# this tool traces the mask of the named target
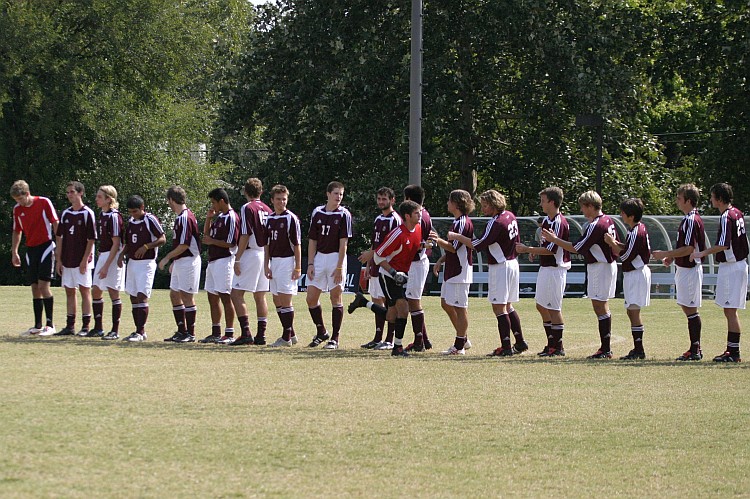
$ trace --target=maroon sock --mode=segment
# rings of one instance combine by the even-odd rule
[[[177,305],[173,307],[173,313],[174,319],[178,329],[178,333],[185,333],[186,329],[185,322],[186,322],[185,315],[185,309],[184,305]]]
[[[112,301],[112,331],[117,333],[119,329],[119,325],[122,313],[122,303],[120,299]]]
[[[293,324],[294,318],[294,307],[284,307],[282,308],[278,308],[277,311],[282,327],[282,338],[286,341],[290,341],[292,336],[294,336]]]
[[[320,305],[313,308],[309,308],[309,313],[311,317],[316,328],[316,335],[319,337],[324,337],[327,333],[323,320],[322,313],[322,309]]]
[[[385,315],[377,314],[375,316],[375,334],[373,340],[375,342],[381,342],[383,337],[383,331],[385,326],[386,320]]]
[[[464,336],[465,337],[456,336],[454,342],[454,346],[457,350],[461,350],[464,348],[466,341],[466,337]]]
[[[84,314],[86,315],[82,315],[82,329],[87,330],[89,329],[91,319],[91,315],[89,314]]]
[[[422,331],[423,341],[425,342],[429,340],[427,333],[426,325],[424,319],[423,320]]]
[[[332,309],[332,333],[331,340],[338,342],[344,314],[344,310],[343,305],[338,306],[334,306]]]
[[[92,310],[95,322],[94,329],[99,330],[103,330],[103,319],[104,299],[96,299],[92,301]]]
[[[212,336],[219,337],[221,334],[221,325],[219,324],[212,324],[211,333]]]
[[[564,324],[551,324],[551,333],[553,337],[551,347],[559,351],[564,349],[563,344],[563,340]]]
[[[241,337],[250,337],[251,333],[249,323],[249,318],[246,314],[245,316],[238,317],[238,321],[240,325],[241,333]]]
[[[523,342],[524,340],[520,318],[516,310],[511,308],[511,309],[508,313],[512,333],[513,333],[516,342]]]
[[[66,327],[71,330],[73,330],[74,329],[76,316],[75,314],[67,314],[66,317]]]
[[[604,352],[608,352],[611,348],[610,344],[611,336],[611,314],[607,314],[598,317],[598,326],[600,337],[601,343],[601,347],[600,349]]]
[[[265,339],[265,335],[267,327],[267,318],[265,317],[258,317],[257,322],[257,329],[256,338]]]
[[[700,347],[702,324],[700,315],[697,313],[687,317],[688,321],[688,327],[690,342],[690,353],[696,354],[700,351]]]
[[[727,337],[727,351],[733,354],[739,354],[740,350],[740,332],[728,332]]]
[[[501,341],[501,347],[504,349],[511,349],[511,341],[510,337],[511,333],[511,323],[510,319],[509,314],[502,314],[496,316],[498,325],[498,329]]]
[[[549,322],[543,322],[543,325],[547,339],[547,347],[550,348],[555,348],[554,337],[552,330],[552,324]]]
[[[385,342],[389,343],[393,343],[394,339],[394,336],[396,327],[395,322],[388,322],[387,332]]]
[[[185,317],[186,329],[188,334],[194,336],[195,332],[195,326],[197,311],[197,307],[194,305],[185,308]]]
[[[644,352],[642,338],[643,338],[644,328],[642,324],[638,326],[631,326],[631,333],[633,338],[635,351],[642,353]]]
[[[415,341],[414,340],[415,345],[418,344],[423,344],[424,336],[424,313],[422,309],[414,311],[410,313],[412,325],[412,329],[414,333]]]

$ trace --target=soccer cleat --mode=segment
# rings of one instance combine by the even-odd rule
[[[273,343],[268,346],[271,347],[292,347],[292,343],[290,339],[289,341],[283,339],[283,337],[280,337]]]
[[[318,346],[329,339],[330,337],[328,333],[326,333],[322,336],[320,336],[316,335],[308,346],[309,347],[313,348]]]
[[[373,340],[365,344],[363,344],[362,343],[361,348],[366,349],[375,349],[379,343],[379,342]]]
[[[334,350],[338,349],[338,342],[334,340],[331,340],[327,342],[327,344],[322,348],[329,350]]]
[[[634,349],[633,348],[627,355],[620,357],[620,360],[644,360],[646,357],[645,352],[639,352]]]
[[[164,339],[163,341],[167,342],[171,342],[175,341],[183,335],[185,333],[180,333],[179,331],[175,331],[172,336]]]
[[[253,344],[259,346],[266,345],[266,340],[264,336],[259,336],[255,335],[257,336],[253,339]]]
[[[528,344],[524,341],[518,341],[513,345],[512,349],[514,354],[519,354],[528,350],[529,348]]]
[[[430,340],[425,338],[423,341],[424,346],[425,350],[429,350],[433,348],[432,344],[430,341]]]
[[[39,336],[52,336],[56,334],[56,329],[52,326],[44,326],[39,334]]]
[[[195,336],[188,333],[183,333],[181,336],[173,340],[176,343],[190,343],[195,342]]]
[[[612,357],[612,352],[610,351],[603,351],[600,349],[590,356],[586,357],[589,359],[611,359]]]
[[[513,356],[515,352],[514,352],[513,348],[505,348],[499,347],[489,354],[488,355],[488,356],[493,357],[493,356],[504,357],[508,357]]]
[[[465,355],[465,348],[460,350],[455,347],[456,346],[451,346],[449,349],[441,352],[444,355]]]
[[[402,346],[398,345],[399,346],[394,346],[391,351],[391,356],[400,357],[409,357],[409,355],[404,349]]]
[[[87,337],[93,337],[100,338],[104,335],[104,331],[101,329],[91,329],[86,336]]]
[[[200,340],[199,339],[199,343],[208,344],[214,344],[219,343],[221,337],[217,335],[210,335],[206,337]]]
[[[252,344],[252,337],[248,336],[241,336],[237,338],[233,336],[228,336],[224,335],[217,342],[217,344],[230,345],[234,345],[239,346]]]
[[[542,351],[537,353],[538,356],[543,357],[549,356],[549,351],[553,348],[546,345]]]
[[[76,336],[81,337],[87,337],[89,333],[89,329],[87,328],[83,328],[77,332],[76,335]]]
[[[123,341],[134,342],[141,342],[146,341],[147,337],[145,333],[141,334],[141,333],[134,332],[130,334],[130,335],[123,339]]]
[[[66,336],[75,335],[75,331],[71,328],[65,327],[59,331],[54,334],[56,336]]]
[[[684,353],[684,354],[674,360],[679,361],[699,361],[703,359],[702,351],[699,350],[697,353],[694,353],[689,350]]]
[[[405,351],[410,352],[421,352],[425,351],[425,348],[423,343],[410,343],[405,349]]]
[[[379,343],[378,344],[374,349],[377,350],[391,350],[394,346],[395,345],[391,342],[384,341]]]
[[[43,328],[40,328],[32,327],[27,330],[20,333],[20,336],[25,337],[41,335]]]
[[[738,363],[741,362],[740,352],[734,353],[727,351],[722,354],[718,356],[714,357],[713,362],[723,362],[727,363],[732,362]]]
[[[467,336],[465,341],[464,348],[464,350],[468,350],[473,347],[470,341]]]
[[[361,308],[366,306],[368,301],[361,292],[357,292],[354,299],[348,306],[347,310],[348,314],[352,314],[357,308]]]
[[[545,355],[543,355],[539,354],[543,357],[553,357],[560,356],[562,357],[566,355],[564,349],[559,349],[550,347]]]
[[[292,343],[292,345],[296,345],[298,342],[298,338],[295,333],[295,335],[291,336],[290,340]]]
[[[111,331],[100,338],[103,340],[115,340],[119,339],[119,337],[118,333],[114,331]]]

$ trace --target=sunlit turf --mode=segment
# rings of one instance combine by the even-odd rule
[[[427,325],[435,349],[406,359],[391,358],[388,352],[363,351],[359,346],[372,338],[373,316],[365,309],[345,316],[340,351],[306,348],[314,331],[302,295],[296,297],[296,328],[302,342],[291,349],[164,344],[174,329],[168,294],[157,290],[152,298],[147,342],[138,344],[74,338],[19,338],[18,333],[31,325],[31,302],[28,288],[0,287],[0,497],[239,497],[259,495],[290,496],[614,496],[696,496],[750,493],[750,372],[747,364],[716,365],[709,359],[724,350],[726,331],[722,312],[707,299],[702,309],[705,360],[685,365],[672,360],[689,347],[684,315],[673,300],[656,300],[643,312],[647,361],[585,360],[598,346],[597,324],[588,299],[565,299],[567,357],[544,361],[533,354],[544,346],[544,335],[532,299],[517,304],[531,352],[505,360],[484,356],[499,344],[496,323],[486,299],[470,300],[470,337],[474,346],[465,357],[444,357],[438,353],[452,344],[453,333],[437,298],[425,298]],[[612,300],[615,357],[633,348],[621,300]],[[200,293],[198,337],[207,334],[210,324],[205,294]],[[55,288],[57,327],[64,325],[64,296]],[[279,334],[279,323],[271,306],[268,337],[272,342]],[[126,306],[121,333],[132,332],[132,320]],[[323,301],[326,321],[330,324],[330,305]],[[109,303],[105,305],[105,325],[109,325]]]

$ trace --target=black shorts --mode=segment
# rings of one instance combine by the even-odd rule
[[[379,275],[379,280],[385,299],[387,306],[391,307],[395,306],[397,300],[402,299],[406,300],[405,287],[397,284],[394,279],[387,277],[382,274]]]
[[[52,281],[54,277],[55,265],[55,244],[51,241],[40,245],[27,248],[26,259],[27,266],[26,279],[29,285],[42,281]]]

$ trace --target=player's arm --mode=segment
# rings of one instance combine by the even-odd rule
[[[521,254],[526,253],[536,255],[555,255],[555,253],[549,250],[545,247],[537,246],[528,246],[522,243],[516,243],[516,252]]]
[[[121,250],[121,238],[116,236],[112,236],[112,249],[108,252],[108,256],[106,260],[99,273],[99,278],[102,279],[106,278],[108,274],[108,270],[111,264],[117,259],[120,254]]]
[[[314,279],[315,271],[314,266],[314,262],[315,256],[317,252],[317,240],[309,238],[308,241],[308,265],[306,270],[308,279]]]
[[[626,249],[626,245],[620,242],[608,233],[604,235],[604,240],[607,245],[612,249],[613,254],[619,256],[622,251]]]
[[[264,247],[264,275],[269,279],[273,278],[272,277],[272,273],[270,267],[270,247],[267,243]]]
[[[437,277],[438,277],[442,266],[445,260],[446,256],[442,255],[436,262],[434,265],[433,270],[433,274]]]
[[[358,261],[359,261],[364,264],[369,264],[370,261],[373,257],[374,253],[374,249],[370,248],[361,252],[360,256],[358,257]]]
[[[81,261],[79,265],[79,270],[81,274],[85,274],[88,270],[88,263],[92,255],[93,250],[95,242],[95,239],[88,239],[86,247]]]
[[[657,260],[673,259],[675,258],[688,256],[695,251],[693,246],[684,246],[671,250],[654,250],[652,253],[653,258]]]
[[[464,235],[451,231],[449,231],[447,235],[448,241],[457,241],[465,246],[469,248],[474,249],[474,245],[472,239]]]
[[[441,239],[439,235],[433,230],[430,233],[429,239],[432,239],[438,246],[444,250],[452,253],[456,253],[456,249],[452,243],[446,240]]]
[[[343,267],[346,256],[348,245],[348,237],[343,237],[339,239],[339,244],[338,259],[337,266],[333,274],[334,284],[340,284],[343,280]]]
[[[12,232],[11,260],[13,267],[20,267],[21,263],[20,257],[18,253],[22,236],[22,233],[14,230]]]
[[[186,244],[180,244],[168,253],[160,260],[159,265],[159,269],[163,270],[167,263],[183,253],[189,249],[189,246]]]
[[[210,245],[214,244],[213,239],[209,236],[212,222],[215,214],[214,210],[211,208],[207,211],[206,218],[204,223],[203,232],[203,236],[201,240],[202,244]]]
[[[694,261],[696,259],[701,258],[701,259],[706,257],[720,252],[729,249],[729,246],[718,245],[714,245],[713,247],[707,248],[702,251],[696,251],[690,254],[690,261]]]
[[[55,239],[56,243],[55,252],[55,263],[56,271],[58,275],[62,275],[62,262],[61,258],[62,248],[62,236],[56,235]]]
[[[297,244],[293,246],[294,255],[295,267],[292,273],[291,278],[292,280],[296,280],[300,278],[301,274],[301,257],[302,253],[301,248],[301,244]]]
[[[551,242],[560,247],[570,252],[574,253],[578,253],[574,245],[570,242],[560,238],[552,232],[547,229],[542,229],[542,237],[549,242]]]

